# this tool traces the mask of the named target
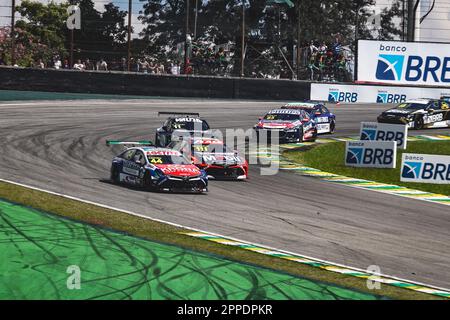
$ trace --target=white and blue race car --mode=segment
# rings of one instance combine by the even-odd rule
[[[310,116],[316,123],[317,131],[318,134],[330,134],[335,132],[336,126],[336,117],[323,103],[310,101],[308,102],[299,102],[289,103],[283,106],[282,109],[292,109],[303,110],[307,112]]]
[[[206,172],[200,169],[178,151],[166,148],[161,148],[149,145],[142,142],[107,141],[107,145],[136,145],[128,148],[113,158],[110,173],[111,181],[116,184],[124,184],[132,186],[139,187],[154,191],[179,191],[201,193],[207,191],[208,183],[208,178]]]

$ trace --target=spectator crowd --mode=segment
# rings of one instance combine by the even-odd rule
[[[39,59],[31,64],[29,67],[40,69],[69,69],[81,71],[128,71],[128,66],[127,58],[122,58],[119,60],[112,60],[108,62],[102,58],[96,61],[94,61],[88,58],[84,59],[76,59],[72,66],[70,63],[68,58],[61,59],[59,55],[55,55],[51,60],[47,61],[43,59]],[[129,71],[153,74],[173,74],[177,75],[181,73],[181,64],[175,61],[173,62],[170,61],[163,63],[144,58],[130,58],[130,69]],[[0,57],[0,65],[6,65],[6,60],[3,53]]]
[[[170,56],[172,60],[161,61],[147,57],[132,57],[129,61],[124,57],[107,61],[102,58],[95,61],[88,58],[75,60],[72,66],[67,58],[62,59],[58,54],[47,61],[40,59],[32,63],[29,67],[38,68],[69,69],[81,71],[127,71],[159,75],[166,74],[178,75],[183,73],[197,75],[205,75],[228,76],[232,75],[235,61],[233,51],[229,45],[217,46],[210,43],[200,43],[192,43],[187,68],[180,61],[184,60],[184,50],[174,50]],[[301,48],[302,56],[301,66],[304,71],[301,78],[316,81],[331,81],[348,82],[353,80],[353,73],[354,57],[349,47],[345,47],[340,42],[338,37],[333,43],[312,41]],[[0,65],[6,65],[4,54],[1,54]],[[251,73],[253,77],[266,77],[263,74],[259,75]],[[290,77],[289,72],[279,77]]]
[[[307,67],[309,80],[320,81],[336,81],[343,82],[352,81],[353,67],[353,55],[348,47],[344,47],[337,37],[333,44],[328,44],[323,41],[321,42],[311,41],[309,45],[303,49],[303,65]]]

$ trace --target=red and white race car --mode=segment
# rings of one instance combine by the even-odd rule
[[[196,165],[199,168],[206,171],[208,178],[224,180],[244,180],[248,178],[248,163],[245,158],[240,155],[237,151],[232,150],[221,140],[213,138],[200,137],[202,138],[192,138],[178,141],[174,141],[169,144],[169,147],[182,153],[192,159],[192,163]]]

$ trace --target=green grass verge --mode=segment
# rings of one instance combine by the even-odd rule
[[[410,188],[450,196],[450,185],[400,182],[401,155],[403,152],[410,153],[435,154],[442,155],[450,155],[450,142],[446,141],[416,141],[414,142],[409,142],[406,151],[402,150],[398,150],[396,169],[357,168],[353,167],[348,167],[344,165],[345,149],[345,142],[333,142],[300,149],[285,151],[283,154],[286,158],[294,162],[310,167],[324,171],[350,177],[364,179],[389,184],[393,184]]]
[[[321,269],[241,249],[187,236],[179,233],[187,230],[166,224],[134,216],[118,211],[108,209],[74,200],[0,181],[0,198],[58,215],[91,224],[113,229],[155,241],[176,245],[189,249],[213,254],[236,261],[247,263],[285,272],[301,277],[332,284],[360,291],[384,296],[394,299],[418,299],[422,300],[443,299],[439,297],[383,284],[380,291],[369,290],[366,285],[366,280],[350,276],[338,274]]]

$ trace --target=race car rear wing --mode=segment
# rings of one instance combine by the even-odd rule
[[[107,146],[118,145],[122,145],[131,147],[136,146],[154,146],[153,142],[148,140],[136,141],[130,141],[112,140],[106,140],[106,144]]]
[[[195,116],[199,117],[200,115],[199,113],[185,112],[158,112],[158,116],[164,115],[168,115],[185,116]]]

